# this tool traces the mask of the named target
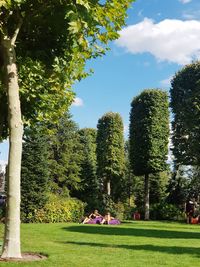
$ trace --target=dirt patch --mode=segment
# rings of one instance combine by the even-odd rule
[[[18,262],[31,261],[38,261],[47,259],[47,256],[37,253],[30,253],[26,252],[28,253],[22,253],[22,258],[9,258],[3,259],[5,258],[0,258],[0,262],[12,262],[10,261],[14,262]]]

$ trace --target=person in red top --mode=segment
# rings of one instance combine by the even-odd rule
[[[133,219],[136,220],[140,220],[140,213],[136,210],[134,214],[133,215]]]
[[[188,201],[186,203],[185,207],[185,211],[187,219],[186,220],[188,224],[191,223],[194,213],[195,204],[192,200],[188,199]]]

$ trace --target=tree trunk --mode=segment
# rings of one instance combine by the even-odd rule
[[[109,179],[107,182],[107,195],[110,196],[111,194],[111,183]]]
[[[4,58],[5,74],[6,74],[7,82],[8,112],[9,136],[9,150],[8,173],[8,179],[7,210],[4,241],[3,247],[2,258],[21,258],[20,237],[20,181],[21,165],[22,143],[23,127],[21,117],[21,112],[19,94],[19,88],[15,54],[14,45],[11,40],[5,38],[2,43],[4,50],[3,54]]]
[[[145,174],[145,175],[144,179],[145,177],[144,190],[144,201],[145,211],[145,215],[144,219],[147,220],[149,220],[149,174]]]

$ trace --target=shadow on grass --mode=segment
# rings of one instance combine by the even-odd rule
[[[105,248],[111,248],[128,249],[138,251],[160,252],[163,253],[179,255],[183,254],[187,254],[192,255],[198,257],[200,257],[200,249],[196,247],[183,247],[171,246],[167,246],[147,245],[119,245],[98,243],[78,242],[64,242],[62,243],[75,245],[82,246],[96,247]]]
[[[117,226],[118,227],[108,226],[102,226],[94,225],[96,226],[82,225],[77,225],[79,226],[75,226],[65,227],[62,229],[71,232],[73,232],[89,234],[112,235],[121,236],[127,236],[148,237],[154,238],[181,239],[200,239],[200,232],[193,232],[179,231],[165,230],[157,229],[159,230],[153,229],[129,228],[125,228]]]

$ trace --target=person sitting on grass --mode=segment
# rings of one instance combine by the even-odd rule
[[[109,224],[111,220],[112,220],[116,219],[110,215],[110,212],[107,212],[105,216],[104,215],[102,222],[101,220],[101,224]]]
[[[95,210],[93,210],[95,211],[88,216],[86,216],[82,223],[85,224],[89,223],[93,220],[98,218],[101,219],[104,217],[100,214],[99,213],[97,209]]]

